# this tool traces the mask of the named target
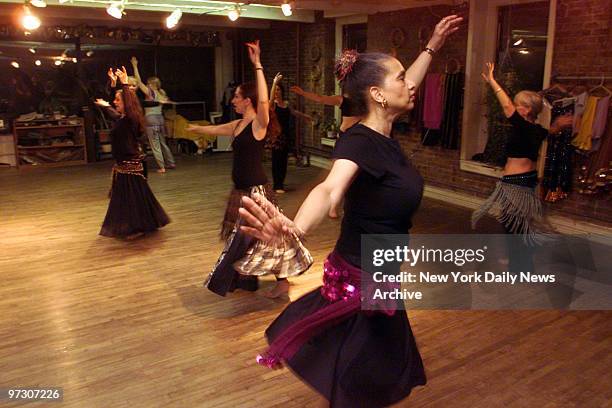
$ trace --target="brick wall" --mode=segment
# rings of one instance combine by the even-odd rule
[[[262,39],[263,54],[262,58],[269,80],[279,70],[287,77],[286,86],[296,82],[306,89],[321,93],[334,94],[333,63],[335,47],[334,38],[335,26],[333,20],[325,20],[320,14],[314,24],[272,23],[272,30],[255,33]],[[610,45],[612,9],[610,0],[559,0],[558,4],[553,72],[565,75],[612,75],[612,49]],[[397,37],[399,28],[405,40],[395,50],[399,60],[407,67],[415,59],[429,37],[433,27],[440,17],[457,11],[448,6],[433,6],[371,15],[368,19],[368,51],[391,52],[393,34]],[[486,197],[497,181],[493,178],[459,170],[459,151],[420,146],[418,134],[397,135],[403,148],[412,159],[429,185],[480,197]],[[548,205],[550,211],[562,215],[612,226],[612,203],[611,199],[593,198],[572,193],[568,199]],[[430,72],[443,72],[447,63],[457,61],[465,68],[467,40],[467,30],[461,30],[449,39],[432,64]],[[301,129],[304,144],[319,147],[320,131],[304,124]],[[301,108],[308,113],[316,113],[324,119],[332,117],[334,110],[306,101]],[[311,55],[314,44],[319,44],[322,54],[319,64],[314,64]],[[312,73],[315,65],[320,65],[322,73],[321,81],[312,83]],[[295,106],[299,106],[296,98],[291,94],[290,101]],[[466,18],[468,10],[459,10]],[[612,117],[609,122],[612,127]]]
[[[333,66],[335,47],[335,20],[323,19],[322,14],[318,12],[315,23],[309,24],[272,21],[270,30],[240,30],[240,37],[242,41],[259,38],[262,49],[262,64],[265,68],[266,77],[270,85],[276,72],[281,72],[283,76],[283,85],[285,89],[285,96],[293,107],[323,120],[333,116],[333,108],[314,103],[298,97],[289,91],[289,87],[293,85],[299,85],[306,90],[317,93],[334,95],[335,85],[333,71]],[[304,121],[299,121],[299,133],[303,145],[320,148],[320,129]],[[244,65],[249,69],[244,69],[246,81],[253,79],[252,70],[245,64],[250,64],[244,49],[242,59]],[[316,62],[313,57],[315,46],[320,50],[321,56]],[[316,81],[313,75],[318,69],[321,73],[320,78]]]
[[[611,21],[612,13],[609,0],[560,0],[558,4],[553,72],[565,75],[612,75]],[[429,185],[480,197],[486,197],[497,181],[493,178],[459,170],[460,152],[436,147],[421,147],[418,133],[397,136],[403,148],[413,161]],[[434,24],[452,10],[447,5],[428,8],[419,8],[387,13],[381,13],[370,16],[368,22],[368,50],[389,52],[391,48],[391,37],[394,29],[402,28],[405,38],[404,44],[396,50],[398,58],[406,66],[410,65],[424,44],[419,39],[419,33],[427,39]],[[572,193],[567,200],[547,205],[549,212],[610,226],[612,222],[612,202],[609,198],[594,198]],[[429,72],[443,72],[446,62],[455,57],[464,67],[467,43],[467,30],[462,30],[450,39],[434,60]],[[612,126],[611,117],[608,126]]]

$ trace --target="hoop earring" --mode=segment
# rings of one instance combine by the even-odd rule
[[[382,107],[382,108],[386,110],[388,106],[388,103],[386,99],[384,97],[383,99],[380,103]]]

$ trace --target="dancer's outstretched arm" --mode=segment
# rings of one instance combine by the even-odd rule
[[[459,29],[459,25],[463,20],[463,18],[456,15],[445,16],[435,27],[433,34],[426,47],[430,52],[424,50],[407,70],[405,75],[406,79],[412,81],[417,88],[422,82],[426,74],[432,59],[432,54],[430,53],[436,52],[442,47],[447,37]]]
[[[250,235],[265,242],[274,243],[284,234],[293,233],[302,236],[317,227],[327,216],[331,208],[335,208],[341,201],[348,188],[357,174],[359,169],[358,164],[346,159],[339,159],[334,162],[332,169],[326,179],[312,190],[301,206],[294,220],[291,220],[283,214],[273,205],[263,197],[259,196],[256,197],[257,202],[247,197],[243,197],[243,207],[238,211],[247,225],[241,226],[241,230]]]
[[[323,104],[331,106],[339,106],[342,104],[343,98],[341,95],[334,95],[330,96],[317,94],[312,92],[304,91],[301,87],[297,86],[291,86],[290,91],[314,102]]]
[[[201,125],[189,124],[185,130],[190,131],[197,133],[212,136],[233,136],[234,132],[238,125],[241,120],[242,119],[238,119],[224,124],[216,125]]]
[[[290,111],[293,116],[310,121],[314,120],[313,119],[312,116],[311,116],[300,111],[292,108],[290,106]]]

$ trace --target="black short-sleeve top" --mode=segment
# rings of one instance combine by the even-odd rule
[[[404,154],[398,141],[387,137],[361,124],[357,124],[349,129],[336,143],[333,154],[334,160],[345,159],[354,162],[360,170],[345,194],[344,213],[340,235],[335,248],[347,261],[357,266],[361,264],[361,234],[407,234],[412,225],[411,220],[421,201],[424,183],[422,177]]]
[[[548,131],[538,124],[532,123],[523,118],[516,110],[508,119],[512,126],[512,131],[506,145],[506,158],[528,158],[536,163],[540,147],[542,142],[548,136]]]

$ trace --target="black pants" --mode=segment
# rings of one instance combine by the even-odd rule
[[[288,149],[287,147],[279,149],[272,149],[272,164],[273,186],[274,190],[284,189],[284,183],[287,171],[288,161]]]

